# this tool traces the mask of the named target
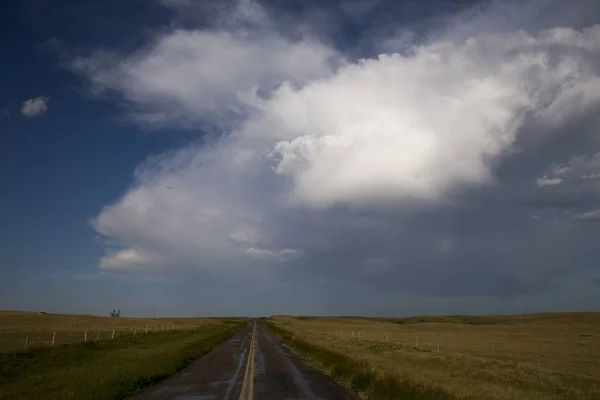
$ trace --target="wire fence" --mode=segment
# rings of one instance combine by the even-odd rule
[[[48,346],[53,347],[71,344],[105,340],[112,340],[124,337],[134,337],[147,334],[173,331],[190,330],[196,330],[201,326],[199,325],[159,324],[161,325],[149,325],[130,327],[116,327],[107,328],[75,330],[47,330],[39,331],[33,330],[26,332],[19,330],[0,330],[0,352],[4,352],[18,350],[26,350],[38,347]]]
[[[503,337],[493,337],[451,334],[427,332],[411,332],[405,333],[378,331],[342,330],[302,329],[294,331],[310,338],[328,342],[333,341],[352,341],[354,346],[386,346],[406,350],[413,350],[450,355],[468,356],[508,363],[518,363],[539,368],[558,370],[568,367],[583,372],[596,371],[600,361],[600,354],[595,352],[599,345],[588,335],[573,335],[567,344],[563,339],[551,340],[544,339],[535,340],[530,337],[521,337],[514,335]]]

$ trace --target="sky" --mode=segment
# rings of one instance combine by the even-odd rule
[[[562,311],[600,311],[600,132],[600,3],[595,0],[478,1],[474,0],[215,1],[174,0],[82,1],[21,0],[1,4],[0,40],[6,61],[0,64],[0,308],[52,312],[109,314],[109,300],[125,316],[169,316],[270,315],[277,314],[401,316],[429,314],[495,314]]]

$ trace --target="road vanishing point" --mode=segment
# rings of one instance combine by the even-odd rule
[[[349,389],[334,381],[313,367],[305,363],[278,340],[263,326],[263,325],[253,322],[244,327],[232,337],[186,368],[157,385],[147,389],[134,399],[139,400],[215,400],[219,399],[244,400],[276,400],[299,399],[348,400],[359,399]]]

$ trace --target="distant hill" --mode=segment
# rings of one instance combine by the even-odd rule
[[[564,323],[570,320],[581,322],[587,318],[596,320],[600,317],[600,313],[588,312],[567,312],[565,313],[547,313],[504,315],[491,315],[487,316],[477,315],[460,315],[438,316],[432,315],[405,317],[404,318],[382,317],[346,316],[321,317],[317,316],[303,316],[277,315],[270,318],[292,318],[305,321],[324,319],[353,319],[386,322],[397,324],[441,323],[479,325],[510,324],[528,322],[557,322]]]

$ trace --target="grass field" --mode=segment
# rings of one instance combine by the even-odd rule
[[[600,399],[600,313],[565,313],[512,316],[466,317],[459,316],[443,317],[419,317],[403,319],[383,318],[326,318],[277,316],[270,320],[276,326],[290,332],[294,338],[369,365],[377,376],[398,378],[405,383],[409,382],[423,389],[440,390],[460,399]]]
[[[28,400],[32,399],[51,400],[85,399],[96,400],[115,400],[128,398],[145,387],[164,379],[208,352],[216,345],[232,335],[246,322],[242,321],[232,321],[228,322],[214,321],[194,330],[151,333],[134,337],[130,336],[109,340],[51,347],[40,347],[26,351],[16,351],[0,354],[0,400]]]
[[[53,336],[55,345],[83,342],[86,338],[88,341],[110,339],[114,329],[116,337],[145,333],[146,329],[150,332],[162,331],[178,329],[183,330],[201,326],[219,324],[219,319],[205,318],[116,318],[82,315],[43,314],[31,312],[7,311],[0,311],[0,352],[23,349],[28,334],[28,348],[52,345]]]

